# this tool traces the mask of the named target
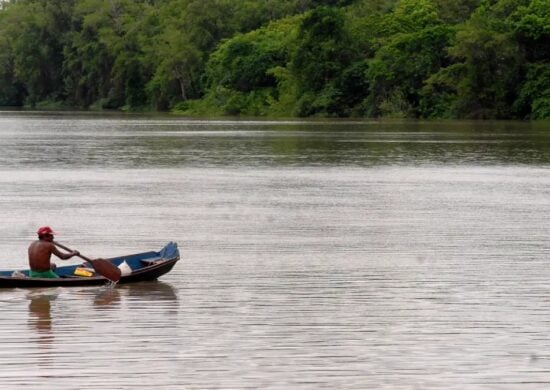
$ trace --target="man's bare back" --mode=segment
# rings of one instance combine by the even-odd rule
[[[48,227],[43,227],[38,230],[39,239],[30,244],[28,251],[29,265],[32,271],[43,272],[51,270],[51,255],[53,254],[63,260],[71,259],[71,257],[79,255],[79,251],[73,251],[69,253],[64,253],[58,250],[53,241],[53,231]]]
[[[53,253],[59,255],[54,252],[59,252],[53,243],[46,241],[41,240],[37,240],[30,245],[28,250],[29,264],[32,270],[41,272],[45,271],[50,270],[51,266],[51,254]]]

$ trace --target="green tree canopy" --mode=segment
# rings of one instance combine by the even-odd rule
[[[173,110],[185,113],[246,115],[313,116],[389,116],[439,118],[500,118],[543,119],[549,117],[550,11],[548,0],[241,0],[11,0],[0,7],[0,105],[69,107],[132,110]]]

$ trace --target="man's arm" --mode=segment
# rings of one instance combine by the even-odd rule
[[[64,253],[58,250],[56,246],[53,243],[52,246],[52,253],[58,257],[63,260],[67,260],[75,256],[76,256],[80,255],[78,251],[73,251],[69,253]]]

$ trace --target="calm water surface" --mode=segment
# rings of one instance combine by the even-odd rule
[[[58,240],[90,257],[112,256],[159,249],[169,240],[178,241],[183,261],[157,282],[105,288],[0,289],[0,388],[11,389],[236,389],[544,389],[550,387],[550,123],[461,122],[205,121],[160,117],[0,112],[0,200],[2,269],[25,268],[26,248],[38,226],[49,224],[59,232]]]

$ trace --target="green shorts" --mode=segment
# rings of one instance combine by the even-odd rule
[[[43,271],[38,271],[30,270],[29,275],[30,277],[39,278],[59,278],[59,277],[56,273],[51,270]]]

